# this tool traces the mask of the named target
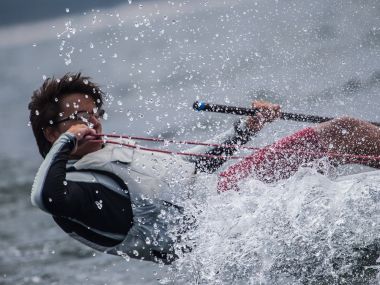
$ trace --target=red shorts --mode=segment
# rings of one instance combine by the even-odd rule
[[[296,172],[300,165],[322,157],[326,155],[326,148],[321,141],[313,128],[306,128],[290,136],[284,138],[273,144],[259,150],[221,173],[219,178],[218,187],[218,191],[225,191],[231,189],[237,190],[237,183],[241,180],[253,174],[256,178],[266,182],[272,182],[289,177]]]

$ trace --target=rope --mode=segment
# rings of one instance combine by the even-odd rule
[[[113,138],[122,138],[135,140],[148,141],[169,143],[185,145],[196,145],[217,147],[230,148],[243,149],[258,150],[261,148],[244,146],[233,144],[235,145],[230,145],[211,143],[206,143],[195,141],[183,141],[169,140],[157,138],[150,138],[134,136],[126,136],[114,134],[98,134],[97,137],[104,137],[105,139],[95,141],[106,143],[115,144],[131,148],[144,150],[154,152],[177,155],[190,156],[211,158],[222,159],[240,159],[249,157],[251,154],[247,156],[233,156],[217,155],[203,154],[184,152],[165,150],[154,148],[143,147],[138,145],[134,145],[110,140],[107,139],[108,137]],[[337,158],[348,159],[353,162],[368,161],[380,161],[380,156],[358,155],[341,153],[327,152],[298,151],[289,150],[282,150],[282,152],[298,153],[303,154],[312,154],[321,156],[326,156],[330,158]]]
[[[128,136],[113,134],[97,134],[96,136],[108,138],[122,138],[135,140],[148,141],[157,142],[172,143],[182,145],[194,145],[205,146],[216,147],[233,148],[246,149],[253,150],[257,150],[260,148],[255,147],[245,146],[233,144],[230,145],[213,143],[206,143],[195,141],[182,141],[170,140],[158,138],[152,138],[133,136]]]
[[[144,150],[154,152],[169,154],[177,155],[190,156],[213,158],[221,159],[219,158],[228,159],[239,159],[247,157],[248,156],[227,156],[219,155],[199,154],[195,153],[181,152],[165,150],[144,147],[137,145],[128,144],[110,140],[93,140],[96,142],[100,142],[114,144],[131,148]]]

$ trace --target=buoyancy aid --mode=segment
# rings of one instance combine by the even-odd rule
[[[177,205],[182,203],[183,193],[180,188],[189,185],[193,182],[195,171],[195,167],[193,163],[184,160],[177,156],[142,150],[138,148],[130,148],[120,145],[110,144],[106,144],[101,150],[86,155],[71,165],[77,170],[83,170],[90,169],[104,171],[112,173],[118,176],[127,184],[132,199],[139,197],[147,197],[155,199],[160,199]],[[119,139],[120,143],[136,146],[135,141],[124,139]]]
[[[99,235],[110,238],[115,238],[121,242],[115,246],[106,247],[86,238],[75,232],[68,232],[72,237],[97,250],[112,254],[153,261],[161,261],[167,263],[173,260],[174,254],[173,246],[184,219],[181,203],[186,196],[186,192],[194,179],[195,167],[193,163],[184,160],[179,157],[165,154],[124,147],[120,145],[106,144],[103,148],[95,152],[87,154],[78,160],[68,161],[67,166],[66,180],[82,182],[97,182],[109,189],[127,197],[131,204],[133,219],[133,224],[126,236],[115,236],[115,234],[92,228],[75,219],[67,217],[61,217],[79,225]],[[32,191],[32,203],[47,212],[41,198],[41,179],[36,179]],[[63,143],[70,142],[71,134],[63,134],[59,140],[53,145],[51,157]],[[135,145],[134,141],[124,139],[119,142]],[[46,167],[40,167],[40,172]]]
[[[173,245],[176,239],[176,232],[182,221],[183,217],[180,205],[188,186],[193,182],[195,170],[194,164],[175,156],[125,147],[108,143],[101,150],[88,154],[70,166],[81,171],[89,170],[110,172],[122,179],[127,186],[132,206],[133,218],[133,225],[122,242],[113,248],[103,248],[105,252],[120,255],[127,255],[133,258],[155,261],[161,260],[158,256],[165,256],[164,262],[173,259],[174,252]],[[135,141],[127,140],[120,140],[120,142],[135,145]],[[114,186],[109,189],[119,191]]]

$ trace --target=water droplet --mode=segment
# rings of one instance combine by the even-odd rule
[[[48,200],[51,204],[52,200],[53,202],[52,198],[48,198]]]
[[[66,13],[69,13],[71,11],[69,10],[71,9],[67,8],[65,9]]]
[[[91,49],[94,48],[94,45],[91,41],[90,43],[90,47]]]
[[[122,101],[118,100],[117,103],[117,105],[122,106],[123,105]]]
[[[67,184],[68,184],[66,180],[64,180],[63,183],[63,185],[67,186]]]
[[[98,209],[102,209],[102,200],[98,200],[100,201],[95,201],[95,203],[98,208]]]
[[[38,276],[35,276],[31,277],[32,284],[33,283],[40,283],[41,282],[41,278]]]
[[[39,115],[39,111],[37,110],[35,110],[35,114],[38,116]]]
[[[137,250],[133,250],[133,253],[135,256],[139,256],[139,254]]]

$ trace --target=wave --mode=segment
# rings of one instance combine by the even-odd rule
[[[358,174],[335,180],[321,174],[310,168],[301,168],[297,174],[288,180],[273,184],[265,184],[252,178],[241,183],[240,188],[245,191],[216,194],[215,177],[205,176],[198,184],[196,197],[187,202],[188,213],[197,217],[197,226],[187,233],[184,239],[178,246],[192,247],[191,252],[184,254],[175,264],[172,271],[175,280],[184,280],[192,284],[377,284],[380,279],[379,271],[380,241],[379,235],[380,227],[380,180],[379,171]]]

